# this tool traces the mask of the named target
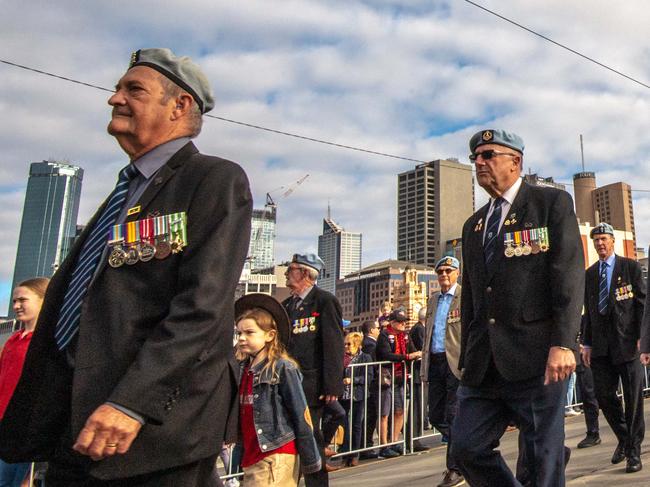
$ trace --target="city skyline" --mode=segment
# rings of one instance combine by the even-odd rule
[[[410,0],[321,1],[293,0],[272,5],[259,0],[243,2],[209,1],[172,2],[162,10],[157,3],[144,0],[138,10],[127,4],[63,1],[52,4],[8,2],[4,10],[9,21],[0,34],[0,59],[110,89],[125,70],[132,51],[144,47],[170,46],[176,53],[190,56],[205,69],[217,95],[214,115],[223,119],[207,118],[195,145],[203,152],[238,161],[249,174],[256,208],[263,205],[266,193],[310,173],[309,179],[278,205],[275,256],[279,262],[288,260],[294,252],[314,252],[328,198],[334,203],[337,219],[364,235],[364,263],[396,258],[396,175],[426,161],[455,157],[466,163],[471,134],[485,127],[500,127],[519,133],[525,142],[524,172],[535,172],[569,185],[573,174],[582,170],[579,134],[584,136],[585,171],[595,171],[602,186],[621,180],[632,185],[635,219],[639,223],[650,219],[650,194],[645,184],[650,175],[650,103],[647,88],[547,42],[465,2]],[[4,155],[0,167],[0,224],[6,231],[0,250],[7,258],[0,263],[0,299],[8,299],[16,252],[28,161],[46,159],[82,161],[86,171],[78,222],[85,223],[114,185],[117,172],[127,162],[119,146],[105,131],[110,115],[107,92],[0,63],[3,85],[0,101],[6,114],[0,134]],[[493,6],[497,12],[647,84],[646,31],[641,0],[616,4],[594,0],[586,10],[580,4],[550,0],[543,5],[505,0]],[[413,159],[404,160],[326,145],[235,124],[223,118]],[[650,240],[650,228],[637,224],[637,245],[646,246]],[[476,187],[476,208],[488,200],[483,190]],[[180,7],[184,16],[168,16],[167,8]]]

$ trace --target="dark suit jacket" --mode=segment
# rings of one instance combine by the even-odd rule
[[[498,237],[497,251],[488,269],[485,263],[483,249],[483,234],[489,203],[468,219],[463,228],[463,266],[461,314],[461,352],[459,361],[463,385],[480,386],[492,359],[500,374],[508,381],[517,381],[543,375],[550,346],[561,346],[575,349],[584,289],[584,264],[583,249],[571,198],[565,191],[528,185],[524,181],[505,219],[511,220],[514,213],[516,222],[510,225],[503,225]],[[504,254],[504,233],[547,226],[550,239],[549,251],[526,256],[507,258]]]
[[[322,395],[328,395],[341,396],[343,389],[343,356],[344,352],[343,339],[342,313],[340,305],[335,296],[326,291],[314,286],[296,310],[289,310],[291,298],[286,299],[283,303],[289,315],[292,326],[292,332],[289,339],[288,352],[299,363],[303,378],[303,387],[309,407],[318,407],[324,405],[318,398]],[[306,331],[293,332],[304,328]]]
[[[55,346],[54,331],[75,258],[101,210],[94,216],[49,285],[21,378],[0,428],[0,452],[6,461],[47,460],[68,424],[75,439],[92,411],[108,400],[142,414],[147,420],[128,453],[93,463],[89,474],[104,479],[128,477],[190,463],[218,453],[224,439],[236,433],[237,366],[232,353],[234,292],[248,248],[252,202],[246,175],[238,165],[222,159],[201,155],[192,143],[188,143],[163,166],[140,199],[141,212],[126,219],[135,220],[152,213],[187,212],[187,245],[184,250],[165,259],[112,268],[103,260],[83,302],[73,371],[68,368],[65,357]]]
[[[362,351],[370,355],[373,361],[376,361],[376,350],[377,340],[372,338],[368,336],[364,336],[362,343]]]
[[[599,261],[587,269],[585,278],[584,309],[583,321],[584,327],[583,344],[592,347],[591,357],[600,357],[610,355],[612,362],[616,364],[638,359],[638,353],[637,342],[640,337],[646,290],[642,275],[641,267],[637,261],[616,255],[609,291],[608,309],[604,317],[598,311],[599,283]],[[632,297],[628,297],[627,290],[624,299],[616,299],[616,290],[632,285]]]

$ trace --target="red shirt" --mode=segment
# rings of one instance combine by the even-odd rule
[[[0,420],[4,415],[5,411],[21,375],[25,358],[33,333],[29,332],[22,336],[23,331],[18,331],[11,336],[7,341],[0,356]]]
[[[254,423],[253,396],[253,382],[254,374],[247,365],[242,374],[239,389],[240,419],[240,427],[242,439],[242,444],[244,452],[241,462],[242,467],[248,467],[257,463],[266,457],[276,453],[297,454],[295,439],[274,450],[268,451],[261,451]]]

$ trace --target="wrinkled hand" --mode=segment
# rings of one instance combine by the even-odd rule
[[[573,351],[561,349],[560,347],[555,346],[550,348],[546,367],[544,385],[547,385],[553,382],[561,381],[569,377],[576,367],[575,357]]]
[[[344,385],[350,385],[351,383],[351,378],[344,378],[343,381]]]
[[[95,462],[116,454],[123,454],[127,452],[142,426],[138,421],[109,405],[103,404],[97,408],[87,420],[72,448],[79,453],[91,457]]]
[[[650,364],[650,353],[641,353],[640,356],[640,360],[642,365],[646,366]]]
[[[329,404],[337,400],[337,396],[333,395],[322,395],[318,398],[323,401],[327,404]]]
[[[407,356],[409,360],[413,360],[418,359],[422,357],[422,352],[420,351],[416,351],[408,354]]]
[[[583,364],[588,367],[591,367],[591,348],[581,348],[581,356]]]

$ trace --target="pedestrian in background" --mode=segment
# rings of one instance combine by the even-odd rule
[[[46,289],[49,283],[49,278],[38,277],[23,281],[17,285],[12,294],[12,308],[16,319],[20,324],[20,329],[13,334],[6,342],[0,355],[0,420],[1,420],[22,373],[24,361],[36,327]],[[0,459],[0,487],[19,487],[29,471],[30,462],[7,463]]]

